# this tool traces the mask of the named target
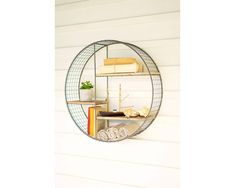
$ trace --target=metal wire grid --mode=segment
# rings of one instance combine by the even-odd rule
[[[140,127],[132,136],[136,135],[140,133],[150,126],[156,117],[159,111],[161,105],[163,94],[162,81],[160,73],[155,63],[151,57],[142,49],[132,44],[118,41],[114,40],[105,40],[101,41],[98,41],[89,45],[79,52],[79,53],[74,59],[72,63],[69,68],[66,78],[65,87],[65,94],[66,102],[68,109],[71,116],[77,126],[87,135],[87,117],[82,106],[83,105],[71,104],[67,103],[69,101],[80,100],[80,95],[79,88],[83,71],[87,63],[94,54],[101,49],[110,45],[117,44],[122,44],[127,46],[131,49],[136,52],[145,64],[149,74],[151,80],[152,88],[152,100],[150,108],[149,117],[144,121]],[[154,74],[157,72],[159,72],[159,75]]]
[[[132,136],[139,134],[144,131],[147,127],[149,127],[156,117],[159,112],[163,95],[162,82],[159,70],[157,66],[153,60],[145,51],[138,47],[132,44],[126,43],[126,45],[136,52],[145,64],[147,69],[149,73],[150,78],[152,83],[152,100],[149,114],[149,118],[146,119],[142,124],[138,130]],[[153,74],[157,72],[159,72],[159,75]]]
[[[100,49],[105,45],[94,44],[90,44],[90,45],[83,49],[74,59],[70,67],[69,68],[66,79],[65,90],[66,103],[71,116],[76,124],[83,132],[87,134],[87,117],[82,107],[82,105],[70,104],[67,103],[69,101],[79,100],[80,98],[80,94],[79,89],[81,78],[82,73],[86,64],[93,55]]]

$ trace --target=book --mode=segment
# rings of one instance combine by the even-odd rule
[[[118,65],[129,64],[138,63],[136,59],[134,58],[107,58],[109,59],[104,59],[104,65]]]
[[[129,72],[133,73],[138,72],[142,72],[143,70],[143,66],[139,63],[134,63],[130,64],[126,64],[114,65],[110,65],[106,66],[106,65],[100,67],[100,68],[98,72],[101,73],[125,73]]]
[[[100,111],[104,111],[105,109],[100,106],[95,106],[97,107],[92,106],[88,108],[88,134],[89,136],[96,137],[97,132],[100,130],[105,128],[105,121],[103,120],[98,120],[97,122],[96,117],[98,115]]]
[[[91,111],[89,106],[88,111],[88,122],[87,131],[89,136],[91,134],[90,125],[90,118],[91,116],[90,111]]]

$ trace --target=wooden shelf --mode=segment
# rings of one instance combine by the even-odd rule
[[[74,101],[67,101],[68,104],[72,104],[85,105],[96,105],[105,104],[108,102],[103,100],[89,101],[82,101],[76,100]]]
[[[97,119],[100,120],[118,120],[133,121],[143,121],[147,118],[138,116],[136,117],[128,117],[130,118],[123,116],[97,116]]]
[[[97,72],[96,77],[109,77],[124,76],[149,76],[149,73],[147,72],[138,72],[136,73],[98,73]],[[160,73],[158,72],[153,72],[155,73],[151,73],[151,75],[160,75]]]

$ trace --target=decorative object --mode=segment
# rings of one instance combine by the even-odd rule
[[[129,109],[125,109],[124,112],[125,116],[129,118],[130,117],[137,117],[139,114],[139,112],[131,108],[127,108]]]
[[[124,138],[128,136],[128,130],[124,127],[120,127],[119,130],[119,136],[122,138]]]
[[[148,107],[144,107],[138,111],[140,116],[147,117],[149,113],[149,108]]]
[[[118,129],[114,127],[111,127],[106,130],[106,131],[108,135],[109,139],[110,140],[114,140],[119,138],[120,137],[119,134],[119,130]]]
[[[125,77],[125,82],[128,82],[129,79],[134,79],[138,76],[144,79],[148,78],[151,85],[151,92],[150,105],[148,106],[149,110],[147,115],[147,109],[140,113],[145,116],[131,117],[131,115],[135,115],[138,113],[134,111],[127,112],[130,116],[129,118],[122,116],[100,116],[95,113],[96,117],[93,124],[97,124],[100,121],[106,121],[106,128],[110,128],[109,121],[123,121],[128,122],[125,128],[130,125],[132,130],[133,126],[132,122],[138,122],[138,127],[132,131],[131,136],[129,132],[128,137],[134,136],[140,133],[150,126],[157,116],[162,102],[163,90],[162,85],[162,81],[160,73],[158,68],[153,59],[144,50],[137,46],[133,44],[128,43],[115,40],[102,40],[90,44],[80,51],[74,59],[72,63],[69,68],[66,78],[65,85],[65,97],[68,110],[71,116],[75,123],[84,133],[88,135],[88,119],[86,110],[84,108],[85,105],[91,105],[95,107],[98,105],[102,105],[106,107],[106,111],[109,112],[109,107],[110,101],[109,92],[110,82],[117,77]],[[144,71],[136,72],[127,72],[101,73],[97,73],[97,63],[96,54],[101,50],[106,50],[106,57],[103,59],[109,59],[109,47],[114,45],[123,45],[127,47],[136,53],[144,66]],[[93,61],[94,69],[94,86],[93,90],[94,94],[93,100],[89,101],[84,101],[83,95],[81,92],[83,89],[79,87],[82,79],[82,75],[86,65],[89,61]],[[106,86],[106,100],[98,100],[96,95],[98,88],[97,89],[96,78],[103,77],[105,82],[107,82],[103,84]],[[124,139],[126,138],[120,137],[115,140],[108,140],[105,132],[98,131],[96,139],[104,141],[115,141]],[[104,66],[110,66],[108,65],[104,64]],[[121,108],[121,105],[118,106]]]
[[[107,129],[104,129],[100,130],[97,134],[97,138],[103,141],[116,141],[120,139],[123,139],[128,137],[128,130],[124,127],[117,128],[115,127],[111,127]]]
[[[97,139],[103,141],[108,141],[109,139],[107,132],[104,130],[100,130],[97,134]]]
[[[124,106],[126,107],[122,106],[123,101],[128,98],[129,94],[128,94],[124,97],[122,99],[122,88],[120,83],[119,86],[119,96],[118,107],[119,111],[122,111],[122,108],[126,108],[131,107],[133,106]]]
[[[87,82],[83,82],[81,83],[80,92],[80,101],[92,101],[93,92],[93,88],[92,90],[93,86],[92,83],[89,81],[85,81]]]

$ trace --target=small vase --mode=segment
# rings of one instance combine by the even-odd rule
[[[93,91],[93,89],[80,89],[80,101],[92,101]]]

